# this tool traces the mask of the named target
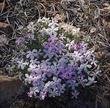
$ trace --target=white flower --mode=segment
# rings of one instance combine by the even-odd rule
[[[37,97],[36,93],[39,93],[39,91],[38,87],[30,87],[30,92],[28,94],[29,98],[30,97],[34,96]]]
[[[51,37],[51,35],[55,35],[56,36],[57,35],[58,27],[55,28],[51,27],[52,28],[47,28],[46,31],[46,33],[50,35]]]
[[[50,22],[48,26],[51,28],[55,28],[58,27],[58,23],[57,23],[52,20],[51,24]]]
[[[88,77],[88,83],[86,83],[86,86],[90,86],[92,84],[96,83],[98,81],[95,81],[95,77]]]
[[[28,70],[29,72],[35,69],[36,69],[37,65],[32,63],[30,63]]]
[[[44,18],[41,19],[40,17],[37,22],[39,23],[40,22],[45,23],[49,23],[50,22],[49,18],[42,17]]]
[[[18,65],[18,68],[21,68],[23,71],[24,69],[28,64],[28,62],[23,62],[23,60],[19,61],[17,61]]]
[[[35,26],[34,22],[30,22],[28,26],[27,25],[28,31],[29,32],[34,32],[35,28]]]
[[[96,57],[94,57],[91,62],[91,65],[97,66],[98,61],[94,58]]]
[[[48,29],[47,27],[46,31],[50,36],[52,35],[55,35],[56,37],[57,33],[58,29],[59,29],[58,24],[53,21],[50,23],[49,22]]]
[[[25,78],[26,76],[25,80],[26,84],[28,81],[29,85],[32,81],[33,77],[31,75],[25,74]]]
[[[70,51],[75,42],[74,41],[73,39],[70,43],[66,44],[66,48],[67,46]]]
[[[48,23],[48,28],[45,28],[45,27],[41,30],[40,31],[41,35],[44,36],[45,34],[49,34],[51,37],[51,35],[55,35],[56,37],[57,33],[58,29],[59,29],[58,24],[53,21]],[[38,22],[46,22],[44,21],[40,19],[39,18]]]
[[[80,61],[82,61],[83,57],[83,55],[80,55],[82,54],[77,51],[74,51],[73,55],[72,56],[73,60],[77,62]]]
[[[36,59],[31,59],[30,62],[30,64],[39,64],[41,62]]]

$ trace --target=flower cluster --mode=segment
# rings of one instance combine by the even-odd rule
[[[30,28],[32,32],[35,36],[34,37],[34,47],[29,47],[23,56],[22,60],[21,61],[17,60],[17,64],[18,66],[21,70],[22,71],[26,70],[25,79],[25,83],[30,85],[30,90],[27,94],[31,97],[33,96],[43,100],[48,97],[53,97],[60,96],[68,90],[70,90],[72,96],[77,97],[78,93],[78,87],[82,85],[83,87],[88,86],[96,82],[95,80],[96,74],[98,70],[97,62],[95,58],[94,51],[88,47],[88,43],[82,40],[81,41],[75,40],[74,36],[78,34],[72,33],[72,38],[69,37],[67,32],[57,23],[52,20],[48,20],[50,19],[42,18],[44,19],[39,19],[37,23],[33,26],[34,23],[31,23],[31,29],[29,25],[27,28],[29,29]],[[19,43],[25,41],[21,38],[17,41],[18,45]],[[33,46],[33,42],[31,42],[29,46]],[[72,32],[74,31],[76,30],[72,30]]]

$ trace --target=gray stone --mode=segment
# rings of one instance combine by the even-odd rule
[[[15,97],[19,92],[21,88],[22,84],[22,82],[16,77],[11,77],[0,75],[0,104],[6,101],[11,100],[11,98]]]

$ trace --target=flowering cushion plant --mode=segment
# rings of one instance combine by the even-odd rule
[[[15,43],[19,46],[25,46],[24,50],[20,51],[20,55],[13,61],[16,63],[17,67],[21,72],[23,75],[23,79],[26,85],[27,83],[30,87],[30,92],[29,90],[28,95],[31,97],[35,97],[40,99],[43,100],[47,97],[55,97],[60,96],[69,90],[71,92],[71,96],[75,97],[79,94],[78,89],[79,86],[84,86],[82,87],[89,86],[97,81],[94,80],[96,76],[99,71],[96,58],[95,57],[94,51],[93,49],[88,47],[88,42],[87,42],[79,36],[79,29],[75,28],[72,28],[68,30],[59,23],[52,19],[52,20],[45,18],[43,18],[38,20],[35,24],[32,22],[27,26],[26,30],[28,31],[26,35],[23,37],[18,37]]]

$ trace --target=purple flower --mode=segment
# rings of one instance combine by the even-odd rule
[[[65,67],[59,69],[60,73],[59,71],[59,76],[63,79],[70,79],[74,78],[75,75],[75,71],[73,66],[66,65]]]
[[[57,55],[62,53],[64,49],[64,44],[59,42],[46,42],[44,45],[44,51],[47,57],[52,58],[53,56],[57,56]]]
[[[26,43],[25,42],[25,38],[23,37],[17,37],[16,41],[14,42],[18,45]]]
[[[37,57],[38,57],[39,53],[36,49],[31,50],[33,51],[28,51],[26,57],[27,58],[28,58],[32,60]]]
[[[33,32],[30,32],[26,34],[25,37],[32,40],[35,40],[35,36]]]
[[[47,97],[52,97],[61,96],[65,91],[69,90],[71,91],[71,95],[77,98],[77,97],[79,93],[77,88],[82,85],[83,87],[88,86],[89,86],[97,81],[95,81],[96,74],[93,74],[93,70],[95,73],[99,72],[97,68],[97,62],[95,58],[94,51],[93,51],[87,47],[87,43],[83,41],[76,42],[75,38],[72,40],[67,34],[67,38],[65,32],[66,31],[60,33],[58,32],[60,29],[59,24],[55,22],[52,20],[48,20],[44,18],[45,19],[38,19],[40,20],[36,24],[30,23],[27,28],[30,32],[30,34],[25,35],[29,38],[34,39],[34,32],[36,29],[36,25],[37,25],[39,29],[38,34],[39,43],[38,45],[38,40],[36,41],[36,45],[42,46],[42,47],[38,49],[34,49],[35,47],[32,49],[27,48],[28,50],[24,55],[23,53],[23,57],[21,61],[16,60],[17,64],[18,64],[18,68],[22,69],[22,71],[27,71],[26,75],[25,76],[25,81],[26,85],[27,83],[31,85],[30,90],[28,94],[31,97],[35,97],[40,99],[43,100]],[[17,44],[21,44],[22,43],[26,41],[23,37],[19,37],[17,41],[16,40]],[[34,45],[32,44],[30,43],[30,45]]]

